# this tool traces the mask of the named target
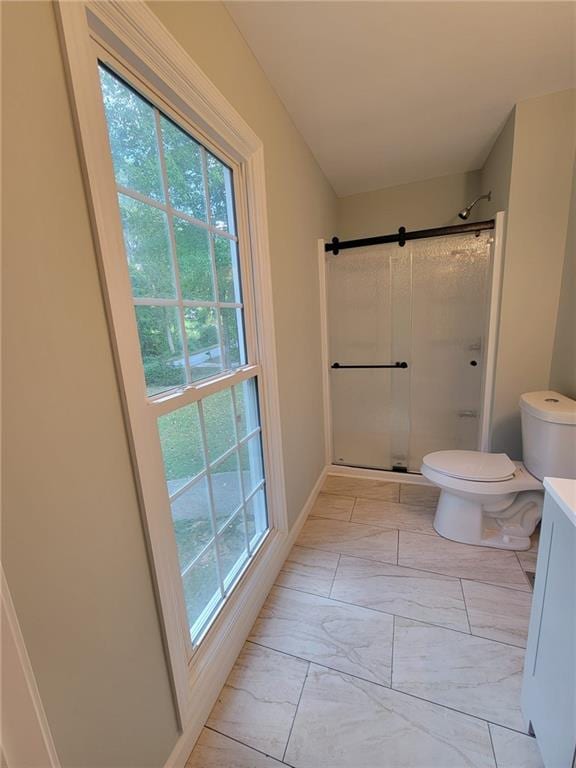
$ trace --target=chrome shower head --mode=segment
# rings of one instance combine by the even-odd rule
[[[469,205],[458,213],[458,215],[461,219],[466,220],[468,219],[473,208],[480,200],[484,199],[491,200],[491,190],[489,193],[482,195],[478,197]]]

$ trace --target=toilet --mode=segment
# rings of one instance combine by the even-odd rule
[[[420,472],[441,490],[434,520],[434,528],[442,537],[468,544],[524,551],[531,546],[530,537],[542,516],[544,477],[576,478],[576,401],[552,391],[541,391],[523,394],[520,399],[524,463],[511,460],[506,454],[464,450],[437,451],[424,456]]]

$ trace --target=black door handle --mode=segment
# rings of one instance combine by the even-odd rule
[[[400,362],[385,364],[363,365],[349,365],[341,364],[338,362],[334,362],[331,366],[331,368],[336,369],[368,369],[391,368],[400,368],[404,369],[408,368],[408,363],[404,361]]]

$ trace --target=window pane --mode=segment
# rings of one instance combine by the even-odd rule
[[[268,527],[267,519],[266,500],[264,490],[260,489],[246,504],[246,510],[248,533],[251,548],[254,549],[255,544],[258,542]]]
[[[247,559],[248,555],[243,511],[241,510],[226,527],[219,536],[218,541],[218,548],[222,570],[223,580],[226,588],[235,577]]]
[[[260,426],[259,412],[255,379],[250,379],[235,386],[234,391],[236,409],[238,438],[242,439]]]
[[[200,145],[168,119],[162,116],[161,125],[168,183],[168,193],[172,207],[202,221],[206,221],[206,207]]]
[[[153,108],[130,88],[104,68],[100,67],[100,79],[107,122],[110,146],[117,183],[159,201],[164,199],[161,176],[154,112]]]
[[[261,443],[260,434],[258,434],[241,446],[240,451],[240,459],[244,492],[246,496],[250,495],[264,478]]]
[[[206,398],[202,402],[207,440],[208,458],[210,462],[214,462],[236,443],[231,388],[216,393]]]
[[[220,309],[221,316],[222,332],[222,346],[224,354],[224,364],[225,368],[234,369],[246,363],[246,357],[243,328],[243,313],[241,309],[227,308]]]
[[[165,474],[169,495],[174,493],[204,469],[205,463],[197,403],[195,403],[158,417],[158,426],[164,462]]]
[[[184,385],[186,381],[178,308],[157,306],[136,306],[135,308],[142,356],[148,395],[153,395],[174,387]]]
[[[219,602],[220,590],[214,549],[211,547],[189,570],[183,577],[184,592],[189,625],[193,637],[200,632]],[[198,621],[205,610],[212,602],[212,611],[207,611],[202,620]]]
[[[128,263],[134,297],[162,298],[174,298],[176,294],[170,251],[167,217],[164,212],[123,194],[119,194],[119,202],[121,214],[126,255]]]
[[[198,307],[196,308],[186,308],[184,312],[186,333],[188,344],[192,382],[215,375],[223,369],[218,334],[217,316],[216,310],[206,307]]]
[[[219,301],[226,303],[242,303],[240,281],[237,248],[236,242],[222,237],[214,236],[215,259],[216,263],[218,285]]]
[[[234,221],[232,191],[232,175],[230,169],[209,153],[207,153],[207,164],[210,207],[210,222],[213,227],[234,233]]]
[[[182,297],[186,300],[199,301],[214,301],[214,289],[212,264],[209,245],[208,232],[197,227],[182,219],[174,217],[174,231]]]
[[[207,480],[203,477],[175,499],[171,503],[172,518],[178,551],[181,571],[185,569],[213,537],[214,533],[211,519]]]
[[[238,463],[238,453],[234,453],[210,471],[217,527],[219,531],[223,525],[239,507],[242,501]]]

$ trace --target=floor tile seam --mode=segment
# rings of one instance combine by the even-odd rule
[[[488,726],[488,731],[490,725],[505,728],[511,732],[522,735],[527,736],[529,735],[525,732],[511,727],[511,726],[500,723],[459,709],[412,693],[390,685],[389,689],[420,701],[426,702],[442,708],[446,710],[460,714],[485,724]],[[387,688],[387,686],[381,686]]]
[[[313,593],[306,592],[306,591],[282,585],[274,585],[281,589],[291,590],[332,601],[339,605],[357,608],[380,615],[395,617],[411,621],[415,621],[419,623],[442,629],[449,629],[460,634],[471,635],[472,633],[454,629],[445,626],[445,625],[432,622],[386,611],[368,606],[336,598],[331,596],[327,597]],[[512,645],[507,643],[500,643],[506,645]],[[454,610],[462,610],[464,613],[464,609],[456,609]],[[491,639],[489,638],[480,638],[483,639]],[[257,621],[260,617],[258,615]]]
[[[394,687],[393,686],[394,664],[394,657],[395,635],[395,617],[393,614],[392,633],[392,637],[391,660],[390,683],[390,688]]]
[[[339,600],[332,597],[326,597],[325,600],[331,600],[339,605],[345,605],[370,611],[381,616],[391,616],[393,620],[392,625],[395,630],[396,619],[403,619],[406,621],[411,621],[438,629],[442,629],[448,632],[454,632],[459,635],[463,635],[466,637],[475,637],[481,640],[485,640],[490,643],[494,643],[522,651],[526,650],[524,646],[518,645],[501,640],[495,640],[491,637],[485,637],[482,635],[478,635],[473,632],[466,632],[460,629],[455,629],[442,624],[435,624],[434,622],[421,619],[417,619],[397,613],[392,613],[389,611],[382,611],[377,608],[370,608],[365,605],[359,605],[356,603],[350,603],[345,600]],[[314,664],[309,658],[304,660]],[[282,589],[290,589],[290,587],[279,587]],[[254,642],[252,639],[246,642]],[[277,651],[281,654],[285,651]],[[270,650],[277,650],[274,647]],[[316,597],[321,597],[321,595],[316,595]]]
[[[533,590],[532,584],[530,582],[526,574],[526,572],[523,565],[521,561],[517,550],[514,550],[514,553],[521,569],[527,584],[530,588],[531,593]],[[530,551],[528,550],[519,550],[522,551]]]
[[[309,549],[318,552],[336,554],[340,556],[353,558],[365,561],[371,563],[380,563],[386,565],[394,565],[427,574],[442,576],[448,579],[471,581],[489,586],[493,586],[517,592],[521,592],[525,594],[532,594],[532,588],[526,590],[519,586],[492,582],[475,579],[465,576],[456,576],[439,571],[433,571],[411,565],[405,565],[393,562],[364,557],[343,552],[335,552],[331,550],[321,549],[308,545],[298,544],[296,541],[295,545],[303,549]],[[402,529],[386,529],[387,533],[396,531],[401,534]],[[417,534],[420,535],[427,535],[434,536],[437,534]]]
[[[289,764],[279,760],[273,756],[247,743],[236,737],[230,735],[212,726],[204,725],[204,728],[220,735],[265,757],[275,762],[280,766]]]
[[[459,634],[469,637],[474,637],[489,642],[524,651],[526,650],[525,646],[520,646],[516,644],[483,636],[472,631],[467,632],[442,625],[435,624],[424,620],[407,617],[394,614],[397,618],[404,619],[418,623],[423,624]]]
[[[306,683],[309,674],[311,662],[308,659],[308,663],[305,676],[302,684],[298,699],[292,720],[283,753],[282,758],[282,762],[285,762],[285,759],[296,718]]]
[[[356,494],[352,492],[341,491],[335,491],[320,489],[319,494],[321,493],[326,495],[352,498],[365,500],[366,501],[377,502],[381,502],[404,503],[399,501],[399,493],[398,495],[398,499],[387,497],[389,498],[368,497]]]
[[[331,517],[313,514],[311,511],[307,519],[313,519],[330,520],[336,522],[348,524],[354,526],[370,527],[382,531],[387,532],[403,530],[395,526],[387,527],[359,521],[351,520],[353,519],[346,520],[336,517]],[[407,530],[408,533],[420,533],[419,531]],[[420,535],[433,535],[437,536],[438,534],[423,533]]]
[[[410,533],[416,533],[420,535],[431,536],[436,537],[439,535],[435,532],[425,531],[420,531],[409,528],[401,528],[397,526],[394,528],[387,527],[378,525],[377,523],[371,523],[352,519],[348,522],[358,525],[363,525],[381,529],[381,530],[386,531],[394,530],[403,531]],[[327,519],[337,519],[335,518],[324,518]]]
[[[448,574],[441,571],[432,571],[428,569],[419,568],[413,565],[405,565],[399,563],[400,567],[403,567],[428,573],[440,575],[456,579],[462,579],[468,581],[474,581],[480,584],[485,584],[485,585],[498,587],[528,594],[532,594],[532,589],[528,590],[524,589],[520,586],[499,583],[476,579],[465,576],[455,576],[452,574]]]
[[[352,518],[358,501],[358,497],[355,496],[354,498],[354,502],[352,508],[350,512],[350,516],[348,522],[352,522]]]
[[[493,739],[492,731],[491,730],[490,723],[488,723],[488,732],[493,756],[494,760],[494,764],[496,768],[499,768],[498,760],[497,760],[495,747]]]
[[[459,579],[464,582],[464,581],[476,583],[482,585],[495,587],[500,588],[530,596],[532,599],[532,590],[527,590],[519,587],[496,583],[492,582],[482,581],[478,579],[474,579],[464,576],[460,576]]]
[[[445,579],[471,581],[480,584],[498,587],[509,590],[526,594],[531,594],[531,590],[529,591],[516,586],[494,583],[471,578],[466,576],[455,576],[452,574],[447,574],[440,571],[433,571],[426,569],[413,566],[404,565],[387,561],[364,557],[347,553],[337,553],[330,550],[320,549],[303,545],[297,545],[303,548],[310,549],[319,552],[331,552],[334,554],[338,554],[342,557],[347,557],[357,559],[369,563],[373,563],[385,565],[396,565],[401,568],[412,570],[430,575],[441,576]],[[399,534],[403,529],[395,529]],[[424,535],[432,535],[436,536],[438,534],[421,534]],[[396,578],[407,578],[404,576],[399,576]],[[393,532],[392,528],[387,532]],[[395,578],[391,574],[390,577]]]
[[[472,625],[469,614],[463,585],[461,577],[459,581],[463,601],[467,620],[470,634],[472,634]]]
[[[330,594],[329,596],[321,595],[298,588],[274,583],[276,584],[272,585],[279,589],[283,589],[293,591],[331,601],[340,605],[348,606],[363,609],[380,615],[384,615],[412,621],[429,626],[454,632],[468,636],[475,637],[509,647],[525,650],[525,646],[504,641],[478,634],[472,631],[466,631],[457,629],[433,622],[383,610],[334,597]],[[466,615],[469,627],[471,627],[465,602],[464,600],[464,607],[452,610],[460,610]]]
[[[532,739],[536,744],[536,737],[526,732],[518,731],[506,725],[502,725],[498,723],[495,723],[491,721],[486,721],[491,725],[496,727],[501,728],[516,734],[520,734],[527,737],[527,738]]]
[[[473,719],[479,722],[505,728],[511,732],[527,736],[528,734],[524,731],[518,730],[498,722],[469,713],[464,711],[415,694],[396,687],[372,680],[368,680],[352,673],[343,671],[318,662],[303,658],[299,656],[282,651],[283,654],[299,660],[307,662],[311,666],[313,665],[337,674],[346,676],[368,684],[377,686],[386,690],[394,692],[413,699],[431,704],[442,709],[457,713]],[[270,650],[268,646],[262,645],[253,641],[247,641],[251,643]]]
[[[308,658],[303,657],[296,654],[285,651],[277,651],[269,646],[253,640],[247,640],[245,641],[262,648],[275,651],[297,660],[306,662],[309,666],[305,681],[307,680],[310,670],[310,666],[313,665],[339,674],[346,675],[352,678],[390,690],[391,689],[391,685],[365,678],[357,674],[350,672],[345,672],[329,665],[318,661],[313,661]]]
[[[329,592],[328,597],[328,599],[331,599],[332,592],[336,578],[342,555],[340,553],[338,556],[338,560],[336,564],[336,567],[333,574]]]

